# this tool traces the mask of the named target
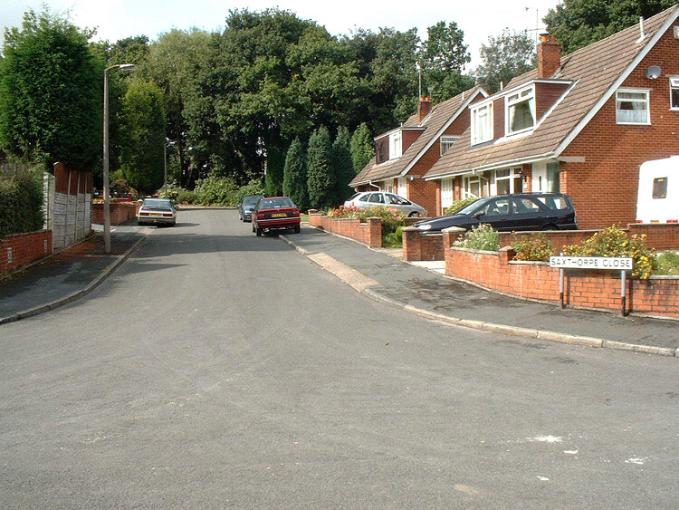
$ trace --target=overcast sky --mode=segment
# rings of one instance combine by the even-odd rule
[[[472,1],[434,0],[422,3],[375,0],[341,0],[337,2],[328,2],[321,0],[251,0],[247,1],[211,0],[1,0],[0,5],[0,28],[20,25],[23,12],[30,8],[39,11],[44,3],[53,11],[61,13],[69,12],[71,20],[80,27],[97,27],[97,38],[113,41],[130,36],[145,34],[151,39],[172,28],[186,29],[192,27],[208,30],[222,29],[228,9],[245,8],[259,10],[275,6],[295,12],[299,17],[314,20],[336,35],[349,33],[356,28],[376,29],[380,27],[392,27],[401,30],[417,27],[422,38],[426,38],[426,28],[439,21],[455,21],[464,30],[466,43],[470,46],[473,67],[479,63],[479,47],[492,35],[496,35],[505,27],[517,30],[536,28],[536,8],[541,19],[549,8],[556,7],[558,0],[487,0],[477,3]]]

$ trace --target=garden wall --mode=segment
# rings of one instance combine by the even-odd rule
[[[29,233],[13,234],[0,240],[0,275],[4,275],[28,265],[35,261],[52,254],[52,231],[48,230],[44,230]]]
[[[442,237],[405,227],[403,234],[404,260],[408,261],[433,260],[444,260],[444,250]],[[624,230],[631,234],[646,235],[647,243],[650,247],[660,251],[665,250],[679,250],[679,224],[631,224]],[[566,245],[579,243],[589,238],[600,230],[573,230],[571,231],[551,231],[541,232],[551,241],[555,255]],[[512,244],[513,237],[522,238],[537,234],[533,232],[518,232],[512,233],[504,232],[499,234],[500,239],[499,246],[507,246]]]
[[[445,251],[445,271],[446,275],[478,285],[484,288],[523,298],[535,299],[559,303],[559,270],[549,267],[547,263],[539,262],[524,262],[512,261],[515,252],[510,248],[504,248],[497,252],[488,252],[452,247],[451,243],[458,234],[443,233],[443,240]],[[619,274],[595,271],[568,271],[565,281],[564,299],[568,306],[619,311],[621,306],[620,295],[621,284]],[[653,277],[649,280],[628,280],[628,311],[653,315],[679,318],[679,278],[667,277]]]
[[[349,218],[332,218],[317,212],[309,212],[309,222],[311,225],[329,232],[355,240],[372,248],[378,247],[382,247],[382,223],[380,218],[368,218],[366,223],[361,223],[359,219]]]
[[[123,224],[131,220],[136,219],[136,215],[139,207],[139,202],[110,202],[111,224],[114,225],[118,225]],[[92,204],[92,223],[99,224],[104,224],[103,203]]]

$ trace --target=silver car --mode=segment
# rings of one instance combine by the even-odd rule
[[[419,205],[393,193],[378,191],[371,191],[367,192],[361,192],[357,193],[344,203],[344,207],[355,207],[360,209],[378,206],[392,208],[397,210],[406,216],[411,217],[422,216],[426,215],[426,209]]]
[[[143,202],[138,212],[137,217],[138,223],[139,225],[150,224],[164,224],[172,226],[176,225],[176,210],[171,201],[166,199],[152,199],[146,198]]]

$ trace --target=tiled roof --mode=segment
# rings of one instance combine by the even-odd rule
[[[469,100],[477,95],[482,89],[477,86],[441,103],[434,106],[429,114],[419,123],[417,114],[413,115],[403,124],[403,128],[413,128],[420,127],[425,129],[420,135],[399,158],[392,159],[379,164],[375,164],[375,159],[371,160],[357,176],[348,184],[353,187],[370,182],[375,182],[398,176],[412,163],[417,161],[433,138],[437,136],[450,120],[457,116]]]
[[[675,6],[644,21],[646,38],[639,42],[639,26],[635,25],[565,56],[561,60],[561,66],[550,78],[575,82],[573,86],[547,117],[541,119],[534,131],[529,134],[502,139],[477,147],[470,147],[470,128],[465,132],[460,140],[443,156],[433,166],[425,177],[429,178],[462,173],[476,169],[491,168],[495,165],[511,164],[553,154],[566,138],[595,106],[649,42],[670,18],[676,18],[679,7]],[[532,70],[513,79],[507,86],[505,91],[537,79],[537,70]]]

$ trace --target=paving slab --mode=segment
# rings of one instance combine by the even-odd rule
[[[287,236],[289,240],[309,254],[325,253],[378,283],[369,289],[390,301],[401,303],[415,309],[421,309],[445,316],[468,321],[474,321],[589,338],[597,338],[620,343],[675,349],[679,349],[679,322],[635,316],[622,317],[611,313],[567,308],[563,310],[556,304],[533,302],[498,294],[447,278],[428,269],[403,262],[393,257],[368,248],[353,241],[334,236],[310,227],[303,227],[300,234]]]

